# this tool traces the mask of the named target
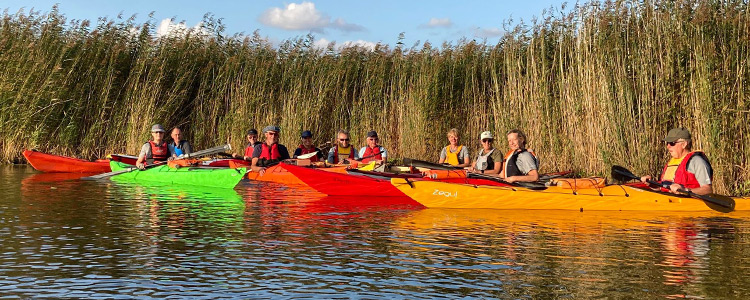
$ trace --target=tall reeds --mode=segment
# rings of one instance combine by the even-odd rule
[[[180,126],[199,149],[228,141],[241,149],[245,130],[277,123],[282,129],[282,142],[293,148],[302,129],[311,129],[319,143],[331,139],[339,128],[350,129],[355,146],[363,144],[366,131],[377,130],[391,155],[436,160],[448,128],[460,128],[463,142],[475,149],[480,131],[491,130],[497,137],[496,147],[504,149],[504,133],[515,127],[525,130],[530,139],[530,145],[540,156],[543,170],[572,169],[590,175],[605,175],[612,164],[626,165],[639,174],[656,174],[668,156],[660,140],[671,127],[684,126],[692,130],[697,148],[706,151],[714,166],[716,190],[736,194],[750,194],[748,99],[750,84],[750,9],[746,1],[594,1],[563,13],[555,11],[531,24],[511,28],[497,45],[467,41],[437,47],[428,43],[410,48],[380,45],[372,51],[353,47],[338,50],[314,48],[312,36],[285,41],[275,47],[259,36],[225,36],[218,21],[206,18],[207,35],[196,32],[153,38],[153,23],[134,24],[132,19],[69,22],[58,11],[3,14],[0,32],[0,160],[16,161],[24,147],[93,159],[114,152],[134,153],[148,137],[151,123]]]

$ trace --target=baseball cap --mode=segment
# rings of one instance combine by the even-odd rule
[[[302,138],[312,138],[313,135],[312,135],[311,131],[307,130],[305,131],[303,131],[301,135]]]
[[[488,139],[494,139],[490,131],[485,131],[481,133],[480,138],[481,140]]]
[[[151,132],[165,132],[165,130],[163,126],[159,124],[152,125]]]
[[[375,131],[369,131],[367,134],[368,139],[370,137],[378,137],[377,132]]]
[[[253,128],[254,129],[250,129],[247,133],[247,135],[258,135],[258,131],[257,130]]]
[[[680,139],[686,140],[690,140],[691,139],[691,135],[688,129],[684,128],[685,127],[681,127],[679,128],[675,128],[669,131],[667,135],[663,140],[665,142],[674,142]]]

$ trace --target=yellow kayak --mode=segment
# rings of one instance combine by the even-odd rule
[[[429,208],[478,208],[520,210],[541,209],[547,210],[644,211],[702,211],[713,210],[723,212],[750,210],[750,198],[734,198],[734,209],[729,209],[693,198],[658,192],[627,185],[611,185],[600,188],[582,189],[574,189],[556,186],[552,186],[542,190],[532,190],[520,187],[486,186],[480,186],[432,181],[415,181],[398,178],[394,178],[390,182],[407,196]]]

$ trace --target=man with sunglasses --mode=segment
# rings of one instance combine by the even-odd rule
[[[251,161],[255,146],[262,144],[262,142],[258,141],[258,134],[257,130],[253,128],[248,131],[246,135],[247,144],[244,151],[244,155],[240,155],[236,153],[232,154],[233,158],[238,159],[243,159],[247,161]]]
[[[359,150],[359,158],[362,163],[367,163],[371,161],[384,162],[387,158],[387,152],[385,148],[378,145],[379,138],[376,131],[371,131],[367,133],[366,143],[367,145],[363,147]]]
[[[670,154],[671,158],[664,168],[659,178],[669,192],[678,194],[678,189],[684,189],[700,195],[704,195],[712,193],[712,185],[713,170],[707,158],[703,152],[697,151],[692,151],[692,140],[690,132],[684,128],[676,128],[669,131],[667,135],[663,140]],[[652,178],[648,175],[640,179],[645,183]]]
[[[142,146],[136,163],[136,167],[142,170],[145,169],[145,164],[147,160],[160,161],[167,161],[170,156],[168,145],[164,139],[165,134],[165,130],[163,126],[159,124],[154,124],[151,129],[152,140],[149,141]]]
[[[337,136],[337,145],[331,148],[328,154],[327,158],[327,162],[333,164],[348,163],[348,161],[357,160],[359,159],[358,153],[351,145],[348,131],[342,129],[338,131]]]
[[[280,161],[290,158],[287,148],[283,145],[279,144],[279,138],[280,128],[277,126],[268,126],[263,129],[265,137],[265,142],[255,146],[252,156],[251,170],[258,172],[262,176],[265,172],[265,168],[268,166],[274,165]]]
[[[477,157],[474,161],[471,166],[466,169],[470,172],[474,172],[495,175],[499,175],[502,169],[502,164],[503,158],[502,154],[493,147],[494,138],[490,131],[485,131],[481,133],[480,137],[482,148],[479,152]]]

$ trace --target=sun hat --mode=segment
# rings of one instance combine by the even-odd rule
[[[494,139],[493,136],[490,131],[483,131],[480,136],[480,140],[489,139]]]
[[[163,126],[159,124],[152,125],[151,132],[165,132],[165,130]]]
[[[681,127],[679,128],[675,128],[669,131],[667,135],[663,140],[665,142],[675,142],[680,139],[687,140],[691,140],[691,135],[688,129],[684,128],[685,127]]]

